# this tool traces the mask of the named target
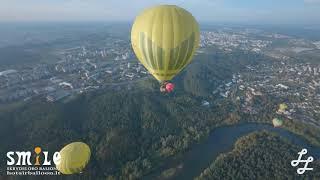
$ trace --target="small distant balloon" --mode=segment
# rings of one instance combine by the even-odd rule
[[[274,127],[281,127],[283,124],[283,120],[278,118],[274,118],[272,121]]]
[[[283,103],[282,102],[279,106],[279,107],[278,111],[281,112],[287,111],[285,110],[288,108],[287,104]]]
[[[166,91],[169,93],[173,91],[175,86],[173,83],[167,83],[166,86]]]

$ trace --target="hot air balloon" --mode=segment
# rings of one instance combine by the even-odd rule
[[[166,91],[169,93],[173,91],[175,86],[173,83],[167,83],[166,86]]]
[[[199,26],[196,20],[189,12],[184,9],[174,5],[160,5],[145,10],[138,16],[136,18],[132,27],[131,36],[131,41],[133,49],[138,59],[144,66],[161,84],[162,89],[166,89],[166,82],[169,81],[187,66],[191,61],[199,45],[200,34],[199,30]]]
[[[272,122],[275,128],[276,127],[281,127],[283,124],[283,120],[282,120],[278,118],[274,118],[272,121]]]
[[[281,103],[279,106],[278,113],[284,113],[288,107],[285,103]]]
[[[82,142],[74,142],[72,143],[67,145],[61,149],[60,154],[61,160],[60,158],[60,163],[56,165],[57,170],[58,170],[63,174],[70,174],[81,173],[88,163],[90,159],[91,153],[90,149],[88,145]]]

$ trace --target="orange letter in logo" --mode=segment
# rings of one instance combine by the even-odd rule
[[[42,150],[41,149],[40,147],[36,147],[34,150],[36,154],[37,154],[36,159],[35,165],[39,166],[40,164],[39,160],[40,158],[39,154],[40,154]]]

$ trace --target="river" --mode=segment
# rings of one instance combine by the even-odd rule
[[[229,126],[221,127],[214,129],[207,139],[203,142],[195,145],[181,157],[167,161],[163,167],[161,167],[161,172],[154,173],[147,176],[146,179],[157,179],[160,175],[162,171],[172,168],[176,168],[176,172],[172,179],[185,180],[192,179],[197,176],[212,163],[219,154],[226,152],[231,151],[236,141],[241,137],[256,131],[266,130],[270,132],[274,132],[287,139],[294,144],[304,148],[308,148],[308,154],[312,155],[314,158],[319,159],[320,157],[320,147],[316,147],[311,145],[304,139],[300,136],[290,132],[284,129],[279,128],[275,128],[272,126],[267,124],[249,123],[244,123],[244,124]]]

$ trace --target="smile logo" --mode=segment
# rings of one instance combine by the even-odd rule
[[[49,152],[47,151],[43,151],[41,147],[35,147],[33,152],[29,151],[13,151],[7,152],[7,165],[10,166],[16,165],[19,166],[32,166],[30,165],[39,166],[41,165],[46,166],[51,166],[52,164],[49,156]],[[52,157],[53,163],[56,165],[60,163],[60,154],[59,152],[55,152]],[[31,163],[31,160],[32,154],[34,152],[36,156],[35,157],[34,164]],[[41,157],[43,157],[43,163],[41,158]]]
[[[55,166],[59,164],[61,160],[61,156],[59,152],[55,152],[52,156],[50,156],[48,151],[43,150],[41,147],[37,146],[31,151],[11,151],[7,152],[7,165],[6,174],[10,176],[18,176],[16,175],[22,176],[26,175],[28,176],[33,175],[31,176],[48,175],[60,175],[60,173]]]

